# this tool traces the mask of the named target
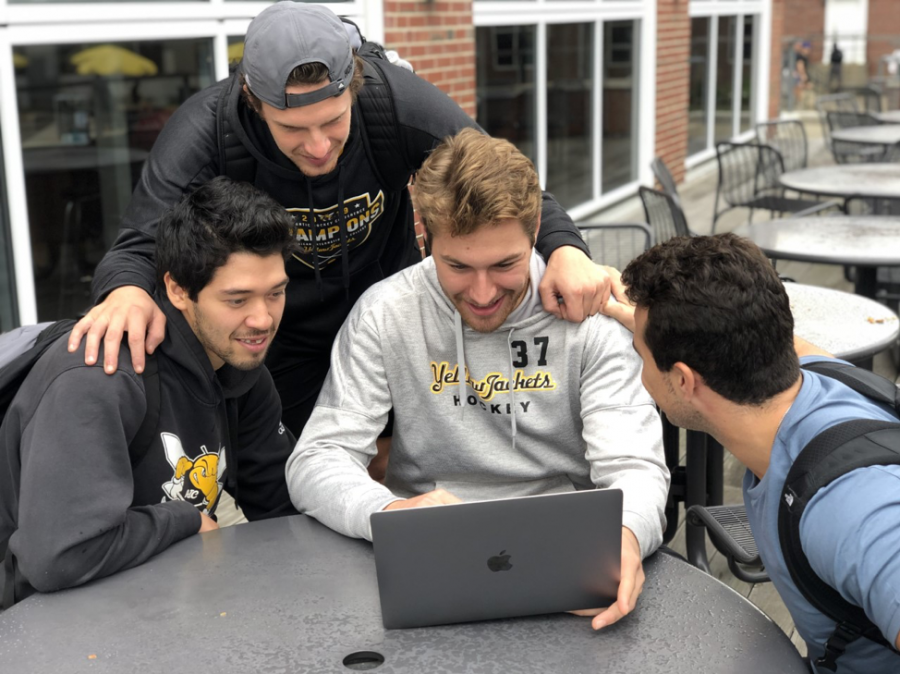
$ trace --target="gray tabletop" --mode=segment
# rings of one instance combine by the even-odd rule
[[[873,113],[876,118],[883,123],[890,124],[900,124],[900,110],[892,110],[884,112],[877,113]]]
[[[797,218],[788,218],[752,223],[739,229],[736,233],[749,237],[771,258],[821,263],[855,265],[872,267],[900,265],[900,216],[812,216]]]
[[[635,612],[617,624],[595,634],[586,619],[564,614],[421,629],[387,631],[382,627],[371,544],[344,538],[302,515],[226,528],[185,540],[144,565],[80,588],[49,595],[35,595],[0,615],[0,661],[4,672],[95,672],[122,673],[207,671],[219,674],[255,672],[349,673],[342,660],[354,652],[375,651],[385,658],[377,673],[526,673],[530,672],[675,674],[808,673],[807,667],[783,632],[762,613],[733,590],[685,563],[660,553],[645,562],[647,581]]]
[[[840,358],[851,360],[860,360],[880,352],[895,342],[900,334],[900,321],[895,313],[883,304],[861,296],[832,289],[793,283],[785,283],[795,323],[796,334]]]
[[[784,173],[779,178],[781,185],[788,189],[800,192],[829,196],[848,197],[856,194],[865,197],[900,198],[900,163],[871,163],[869,164],[847,164],[803,169]]]
[[[879,125],[856,127],[849,127],[832,131],[831,136],[833,140],[862,144],[875,145],[891,145],[900,142],[900,124],[881,124]]]

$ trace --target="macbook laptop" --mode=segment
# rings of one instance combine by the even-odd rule
[[[622,492],[616,488],[377,512],[371,516],[374,551],[384,627],[405,628],[605,607],[615,601],[620,575],[622,511]]]

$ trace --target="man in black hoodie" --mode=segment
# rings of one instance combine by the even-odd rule
[[[152,303],[154,239],[158,217],[187,191],[219,174],[249,181],[276,199],[296,219],[299,249],[287,266],[292,285],[282,327],[267,360],[284,405],[284,423],[298,436],[310,414],[329,367],[329,355],[335,336],[356,300],[371,285],[421,259],[415,240],[407,181],[441,139],[476,125],[445,93],[407,70],[380,60],[378,69],[355,54],[344,23],[328,8],[304,3],[279,2],[262,11],[249,26],[241,66],[232,78],[204,89],[183,104],[163,129],[145,165],[115,244],[96,270],[93,291],[100,303],[74,329],[69,345],[73,351],[87,333],[86,363],[96,363],[99,341],[105,336],[105,370],[115,371],[123,330],[128,332],[134,368],[141,371],[145,344],[149,352],[163,339],[165,319]],[[599,310],[608,295],[608,276],[586,256],[587,249],[569,217],[550,195],[545,194],[537,248],[549,263],[540,291],[547,311],[577,322]]]
[[[68,353],[64,339],[52,345],[29,373],[0,427],[0,556],[4,563],[4,605],[9,605],[36,591],[52,591],[74,586],[138,565],[185,537],[218,528],[212,517],[223,489],[231,493],[250,520],[294,513],[285,485],[284,466],[295,440],[280,423],[281,407],[271,376],[262,364],[282,316],[288,279],[284,264],[294,247],[291,218],[278,203],[253,187],[220,177],[197,189],[161,221],[157,237],[159,284],[155,301],[167,320],[166,337],[156,350],[156,383],[134,372],[127,343],[120,351],[114,376],[84,364],[84,352]],[[151,407],[150,385],[158,386],[158,422],[151,432],[152,442],[141,456],[130,450]]]

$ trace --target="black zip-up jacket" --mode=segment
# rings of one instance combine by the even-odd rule
[[[298,237],[302,252],[286,265],[290,281],[284,318],[266,361],[283,401],[285,423],[298,436],[328,371],[331,345],[350,309],[361,294],[374,283],[420,260],[415,241],[409,192],[404,188],[391,190],[382,185],[367,156],[358,126],[362,118],[358,103],[352,108],[350,136],[336,168],[330,175],[308,179],[278,150],[265,123],[237,96],[230,96],[226,108],[230,126],[256,161],[255,184],[290,210],[300,226]],[[118,286],[135,285],[152,292],[155,278],[155,233],[159,217],[186,193],[224,171],[219,158],[216,111],[221,91],[231,80],[224,80],[192,96],[172,116],[154,145],[124,217],[118,239],[97,268],[93,291],[98,301]],[[407,70],[384,63],[383,70],[390,85],[397,117],[401,149],[407,166],[418,168],[438,141],[466,127],[478,127],[445,93]],[[545,194],[538,248],[546,259],[559,246],[572,245],[588,251],[570,218],[549,194]],[[315,246],[308,228],[311,204],[322,228],[317,228]],[[335,217],[339,201],[345,206],[344,218]],[[319,271],[317,279],[314,250],[318,253]],[[291,411],[299,406],[306,409],[299,416]],[[395,165],[396,157],[385,158]]]
[[[284,466],[295,440],[280,423],[281,405],[267,368],[243,371],[225,365],[215,372],[206,353],[180,312],[165,300],[157,300],[167,316],[167,335],[157,351],[160,407],[156,436],[139,463],[132,468],[129,447],[143,421],[147,407],[143,377],[134,373],[127,344],[123,342],[116,374],[109,376],[100,367],[84,365],[84,350],[68,354],[65,339],[58,340],[34,366],[12,402],[0,430],[0,542],[8,540],[10,554],[3,578],[16,577],[17,600],[33,591],[53,591],[84,583],[137,565],[200,529],[200,510],[212,514],[223,487],[234,496],[250,520],[295,513],[284,478]]]

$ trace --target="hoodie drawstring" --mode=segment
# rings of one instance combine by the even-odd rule
[[[339,227],[341,243],[342,279],[345,292],[345,299],[349,300],[350,275],[349,268],[349,259],[347,239],[348,235],[344,202],[343,193],[342,170],[342,165],[339,165],[338,172],[338,184],[337,205],[339,220]]]
[[[324,301],[323,284],[321,273],[318,250],[317,240],[318,226],[315,211],[311,181],[307,178],[306,183],[309,208],[309,218],[311,238],[313,263],[317,291],[319,292],[320,301]]]
[[[238,490],[238,466],[237,453],[239,433],[238,432],[238,409],[237,400],[225,400],[229,439],[229,445],[225,450],[227,456],[226,479],[226,485],[235,502],[236,506],[240,506]]]
[[[510,329],[508,336],[508,353],[510,369],[509,382],[509,388],[511,416],[512,448],[514,452],[516,448],[517,426],[516,418],[515,389],[515,368],[513,362],[512,346],[511,345],[513,339],[514,329]]]

